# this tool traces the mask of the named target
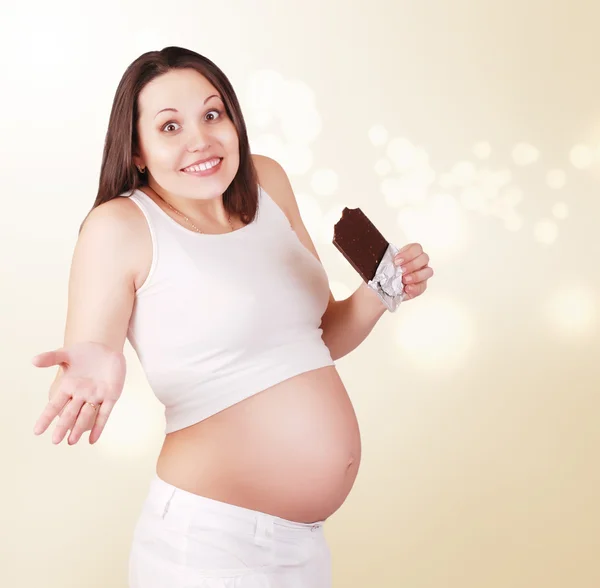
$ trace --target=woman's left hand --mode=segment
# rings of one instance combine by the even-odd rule
[[[399,250],[394,259],[394,263],[402,268],[403,272],[402,281],[405,286],[406,300],[412,299],[422,294],[427,289],[427,282],[433,275],[433,270],[429,265],[429,258],[428,254],[424,252],[421,245],[417,243],[411,243]]]

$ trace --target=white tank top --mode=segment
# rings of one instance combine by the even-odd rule
[[[166,433],[187,427],[295,375],[333,364],[329,350],[322,340],[321,319],[328,305],[329,289],[326,273],[318,260],[300,241],[284,213],[265,191],[259,186],[258,213],[253,222],[233,232],[216,235],[197,233],[179,224],[141,190],[136,190],[129,196],[140,208],[148,223],[152,240],[153,256],[148,278],[137,291],[127,336],[138,357],[153,392],[165,407]]]

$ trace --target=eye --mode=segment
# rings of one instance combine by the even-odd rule
[[[178,124],[176,123],[171,121],[164,125],[162,129],[163,131],[167,129],[169,127],[171,127]],[[169,131],[167,132],[171,132],[173,131]]]
[[[217,116],[215,118],[209,119],[211,122],[215,120],[219,117],[221,116],[221,111],[217,109],[214,109],[210,111],[205,115],[206,119],[212,113],[216,113]]]

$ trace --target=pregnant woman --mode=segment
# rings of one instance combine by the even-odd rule
[[[166,434],[153,477],[134,532],[129,561],[130,588],[331,588],[331,560],[322,525],[343,503],[356,478],[361,455],[359,428],[354,410],[334,364],[363,341],[387,309],[376,292],[363,283],[348,299],[336,301],[329,290],[328,279],[304,224],[284,168],[270,158],[251,154],[245,124],[236,95],[224,73],[207,58],[182,48],[172,47],[143,54],[127,68],[117,89],[110,116],[96,201],[82,224],[71,267],[64,347],[37,355],[32,362],[39,367],[59,366],[47,403],[33,431],[41,435],[57,417],[52,442],[75,444],[88,429],[90,444],[98,440],[123,389],[125,377],[124,341],[128,339],[138,356],[153,391],[165,407]],[[399,251],[395,261],[402,265],[406,300],[422,294],[433,272],[420,245],[412,243]]]

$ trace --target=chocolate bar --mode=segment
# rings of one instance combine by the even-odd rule
[[[346,207],[343,211],[340,220],[335,224],[333,242],[336,247],[367,283],[373,279],[388,247],[389,243],[366,216],[360,208],[350,209]]]

